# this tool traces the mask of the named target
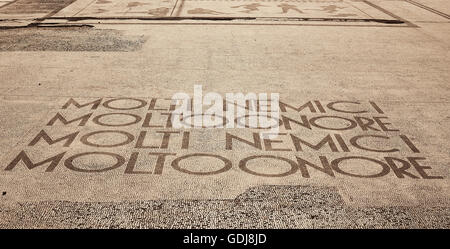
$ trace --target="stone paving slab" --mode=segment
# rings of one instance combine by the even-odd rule
[[[391,20],[396,18],[376,8],[363,1],[345,0],[297,0],[293,1],[281,0],[272,1],[260,0],[212,0],[208,1],[196,0],[160,0],[156,1],[144,0],[139,1],[133,0],[80,0],[76,1],[70,0],[53,2],[49,0],[18,0],[0,9],[0,18],[39,18],[52,16],[57,17],[96,17],[100,18],[125,17],[219,17],[257,17],[280,18],[323,18],[360,19],[382,19]]]
[[[98,44],[87,43],[83,52],[76,42],[78,34],[90,31],[72,31],[74,42],[63,36],[66,52],[52,51],[35,43],[32,51],[1,52],[9,59],[0,60],[1,74],[8,75],[6,85],[9,89],[2,100],[3,126],[16,128],[3,130],[2,161],[4,169],[24,150],[34,163],[66,151],[66,155],[52,172],[44,172],[48,165],[29,169],[21,161],[10,170],[2,170],[0,187],[9,194],[3,197],[4,202],[57,200],[76,201],[124,201],[172,199],[232,199],[250,187],[265,184],[310,185],[337,187],[346,203],[355,206],[415,206],[428,204],[448,206],[448,133],[448,52],[442,52],[448,44],[412,29],[378,28],[359,28],[356,36],[354,27],[339,27],[339,33],[332,32],[337,27],[241,26],[170,26],[161,25],[143,26],[133,29],[126,25],[108,25],[103,37],[110,28],[109,36],[116,37],[119,29],[126,41],[146,33],[147,40],[138,50],[123,52],[117,43],[117,51],[102,51]],[[336,100],[357,101],[370,108],[369,101],[374,101],[384,111],[383,115],[371,108],[372,113],[354,114],[330,111],[329,115],[335,115],[353,119],[359,115],[369,118],[378,115],[386,116],[396,131],[364,131],[360,127],[346,131],[308,130],[295,123],[282,131],[315,143],[328,134],[341,134],[346,140],[358,135],[379,135],[393,137],[389,140],[374,139],[364,145],[379,148],[399,148],[400,151],[383,153],[363,150],[352,146],[350,152],[332,152],[328,147],[317,151],[306,147],[304,152],[297,152],[290,135],[279,136],[282,141],[276,148],[286,148],[291,151],[272,151],[267,148],[258,149],[237,141],[234,150],[226,150],[225,136],[227,132],[248,140],[252,139],[251,130],[241,129],[222,130],[218,129],[192,130],[189,150],[182,149],[182,133],[172,134],[168,149],[135,149],[135,142],[141,131],[147,131],[146,145],[153,146],[161,143],[163,134],[155,131],[173,131],[165,127],[167,116],[161,113],[169,110],[167,98],[180,91],[192,93],[193,82],[205,82],[204,91],[228,92],[281,91],[281,99],[295,108],[310,100],[320,100],[325,105]],[[361,156],[381,160],[388,156],[404,160],[408,157],[420,157],[417,162],[432,168],[425,171],[431,176],[440,176],[444,179],[425,179],[413,168],[409,169],[413,175],[400,178],[391,170],[384,176],[367,179],[338,173],[334,177],[311,168],[310,178],[304,178],[300,172],[283,177],[270,177],[254,175],[239,168],[239,161],[253,155],[271,155],[295,160],[295,154],[315,164],[320,164],[319,156],[325,156],[330,160],[346,156]],[[140,152],[135,170],[149,173],[133,174],[125,173],[126,165],[97,174],[77,171],[67,167],[64,163],[69,157],[92,151],[103,151],[124,157],[128,161],[133,152]],[[226,172],[209,176],[193,175],[172,167],[173,159],[192,153],[208,153],[222,156],[232,161],[233,167]],[[78,108],[72,105],[67,110],[62,107],[72,98],[82,104],[102,98],[102,103],[118,98],[135,98],[150,103],[152,98],[158,98],[156,105],[161,110],[153,111],[152,121],[156,128],[141,128],[149,107],[132,110],[110,110],[102,104],[98,109]],[[86,170],[100,170],[114,164],[114,157],[106,155],[79,157],[73,164]],[[267,165],[259,170],[268,174],[279,174],[289,170],[289,164],[269,158],[261,158],[248,165],[254,171],[258,171],[258,163]],[[195,158],[184,162],[181,167],[193,171],[214,171],[220,169],[219,160],[212,158]],[[45,141],[29,145],[42,129],[54,137],[59,137],[79,131],[79,137],[67,148],[62,141],[49,146]],[[355,174],[369,175],[381,169],[372,161],[348,160],[344,167]],[[88,145],[81,137],[100,130],[117,130],[125,133],[95,134],[88,140],[94,143],[114,144],[123,142],[129,132],[134,138],[133,142],[111,148]],[[59,113],[71,119],[93,112],[92,118],[84,126],[47,123]],[[130,122],[137,115],[140,119],[139,123],[116,127],[105,127],[95,122],[95,116],[122,111],[127,114],[105,118],[103,122]],[[148,152],[177,153],[168,157],[161,175],[153,174],[157,158]],[[412,152],[399,135],[404,135],[411,139],[421,153]],[[140,102],[125,99],[116,102],[116,106],[133,106]],[[50,35],[58,29],[36,29],[39,35]],[[298,120],[298,113],[289,107],[286,117]],[[350,44],[366,44],[357,50],[349,48]],[[312,117],[321,115],[304,110],[303,114]],[[34,30],[18,30],[18,34],[29,32],[36,34]],[[101,39],[107,46],[110,39]],[[391,43],[393,39],[403,43]],[[41,63],[34,62],[37,56]]]
[[[16,0],[8,4],[0,7],[0,17],[4,19],[11,18],[29,18],[27,19],[44,17],[48,15],[52,15],[68,5],[72,3],[77,0]]]
[[[434,1],[427,6],[427,2],[388,1],[378,0],[367,1],[363,0],[285,0],[268,1],[264,0],[187,0],[180,1],[170,0],[160,0],[156,1],[144,0],[139,1],[131,0],[66,0],[62,1],[50,0],[18,0],[16,1],[0,1],[0,19],[27,19],[52,17],[92,17],[103,18],[138,17],[158,18],[179,17],[212,18],[237,17],[294,18],[339,19],[365,19],[398,20],[396,15],[379,7],[383,5],[401,14],[412,16],[412,20],[424,21],[424,17],[433,21],[444,21],[448,20],[446,3],[438,4]],[[432,7],[441,6],[442,12]]]

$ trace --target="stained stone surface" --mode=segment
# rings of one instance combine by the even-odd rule
[[[86,26],[83,27],[49,28],[40,28],[18,29],[5,31],[0,31],[3,38],[0,41],[0,51],[135,51],[141,48],[146,39],[143,35],[131,37],[130,36],[124,37],[119,30],[97,30],[90,27]]]
[[[52,201],[33,203],[20,203],[0,209],[0,228],[7,228],[278,228],[429,228],[448,228],[450,224],[450,209],[446,207],[388,207],[358,208],[346,206],[335,188],[295,186],[260,186],[248,190],[232,200],[166,200],[123,202],[84,202]]]

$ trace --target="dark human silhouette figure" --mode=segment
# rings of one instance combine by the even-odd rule
[[[337,12],[338,9],[343,9],[346,7],[339,7],[335,5],[330,5],[326,6],[321,6],[323,12],[324,11],[328,13],[332,13]]]
[[[289,10],[297,11],[299,13],[305,13],[303,12],[297,8],[297,6],[284,3],[280,4],[277,6],[282,8],[282,13],[284,14],[288,13]]]
[[[247,10],[241,11],[239,12],[249,13],[253,11],[259,11],[259,9],[257,8],[262,7],[266,5],[262,5],[259,3],[253,3],[251,4],[241,5],[237,6],[233,6],[230,8],[236,8],[245,7],[243,8]]]

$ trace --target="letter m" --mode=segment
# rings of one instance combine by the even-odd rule
[[[58,139],[53,139],[43,130],[41,130],[36,136],[29,144],[28,146],[33,146],[37,143],[38,143],[41,138],[49,145],[54,145],[52,144],[65,140],[67,141],[64,143],[64,147],[69,147],[79,133],[79,131],[72,133],[63,137],[57,138]]]
[[[58,112],[48,123],[47,126],[52,126],[57,120],[61,121],[64,125],[78,121],[80,121],[81,122],[77,125],[80,126],[84,126],[87,122],[93,113],[89,113],[83,116],[73,119],[69,121],[65,118]]]
[[[33,163],[26,153],[22,150],[19,154],[19,155],[4,169],[9,171],[11,170],[21,161],[24,163],[27,168],[31,170],[32,169],[41,165],[44,165],[49,163],[51,164],[47,167],[46,172],[50,172],[54,170],[61,160],[66,152],[63,152],[57,155],[37,163]]]
[[[71,98],[63,105],[62,109],[67,109],[71,104],[77,107],[77,108],[81,108],[90,105],[92,105],[91,109],[97,109],[100,104],[101,104],[102,98],[96,100],[88,103],[82,104],[80,104],[72,98]]]
[[[327,144],[333,152],[339,152],[339,151],[331,136],[329,134],[326,136],[319,142],[315,145],[312,144],[297,137],[292,134],[290,135],[293,143],[296,149],[296,151],[303,151],[301,144],[303,144],[317,151],[318,150],[319,150]]]

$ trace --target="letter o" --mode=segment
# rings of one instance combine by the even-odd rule
[[[195,122],[196,121],[192,122],[194,117],[198,116],[202,116],[202,127],[200,128],[217,128],[217,127],[221,128],[227,125],[229,121],[228,120],[226,117],[219,115],[215,115],[215,117],[222,118],[222,124],[216,124],[212,126],[205,126],[204,118],[205,116],[209,116],[213,117],[213,115],[211,114],[192,114],[182,118],[180,122],[190,127],[195,127]],[[190,118],[191,124],[186,123],[185,120],[187,119]]]
[[[125,145],[133,141],[134,140],[134,136],[127,132],[121,131],[107,130],[103,130],[101,131],[97,131],[86,134],[81,137],[80,140],[83,144],[90,146],[97,147],[115,147]],[[95,144],[91,142],[88,141],[88,138],[93,135],[99,134],[101,133],[117,133],[125,135],[127,138],[127,140],[123,142],[111,145],[107,145]]]
[[[390,166],[385,163],[375,159],[365,157],[355,156],[348,156],[350,157],[345,157],[334,159],[331,163],[332,168],[337,172],[341,174],[347,175],[355,177],[366,178],[374,178],[383,176],[389,173],[390,171]],[[339,163],[343,161],[343,160],[347,160],[349,159],[361,159],[371,161],[376,163],[382,166],[382,171],[376,174],[372,175],[358,175],[351,173],[346,172],[339,168]]]
[[[137,123],[141,121],[141,117],[137,115],[128,113],[109,113],[105,114],[102,114],[95,117],[92,120],[94,123],[102,126],[106,126],[115,127],[132,125]],[[130,116],[134,117],[135,120],[131,122],[122,124],[105,124],[107,123],[100,122],[100,119],[106,116],[110,116],[108,115],[123,115]]]
[[[242,159],[239,163],[239,168],[245,172],[248,173],[259,176],[272,177],[282,177],[290,175],[296,173],[299,168],[298,164],[297,164],[293,161],[282,157],[270,155],[260,155],[256,156],[252,156]],[[247,162],[256,158],[272,158],[282,160],[289,163],[291,167],[292,168],[288,171],[280,174],[267,174],[255,172],[251,170],[247,167]]]
[[[173,160],[171,164],[173,168],[184,173],[198,175],[209,175],[218,174],[227,171],[232,168],[232,162],[226,158],[218,155],[202,153],[192,153],[194,154],[190,154],[179,157],[174,160]],[[184,169],[179,166],[179,161],[195,156],[204,156],[217,158],[223,161],[224,163],[224,167],[216,171],[208,172],[195,172]]]
[[[337,116],[317,116],[319,117],[314,117],[310,119],[310,123],[314,125],[316,127],[321,129],[334,130],[347,130],[355,128],[357,125],[356,121],[349,119]],[[351,123],[352,124],[348,127],[340,128],[331,128],[322,126],[317,124],[316,121],[323,118],[333,118],[342,119],[347,121]]]
[[[278,118],[267,115],[266,117],[279,122],[277,123],[279,124],[274,124],[274,126],[266,127],[251,127],[245,121],[245,124],[242,124],[241,121],[243,118],[249,118],[255,116],[258,118],[260,117],[260,115],[248,114],[246,114],[246,115],[238,117],[235,118],[235,123],[242,127],[243,126],[244,128],[261,129],[270,129],[282,126],[282,120]],[[258,122],[259,122],[259,118],[258,120],[257,118]]]
[[[147,103],[146,101],[134,98],[116,98],[104,102],[103,105],[105,107],[110,109],[119,110],[129,110],[138,109],[143,107],[147,105]],[[110,106],[110,103],[118,100],[131,100],[135,101],[140,102],[140,104],[134,107],[122,108],[114,107]]]
[[[65,160],[64,165],[68,168],[75,171],[82,172],[93,173],[97,172],[102,172],[110,170],[117,168],[121,166],[125,163],[125,158],[119,155],[113,153],[105,152],[84,152],[86,153],[82,153],[74,155],[70,157]],[[93,154],[97,154],[108,155],[116,158],[117,162],[117,163],[112,166],[102,169],[91,170],[78,168],[73,165],[73,160],[79,157],[87,155],[91,155]]]

